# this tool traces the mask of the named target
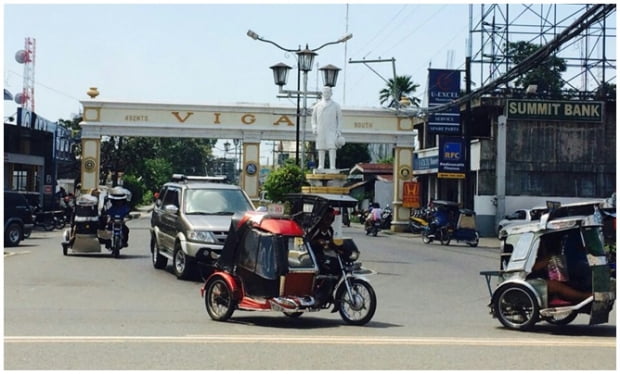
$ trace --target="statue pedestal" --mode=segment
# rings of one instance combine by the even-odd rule
[[[340,174],[339,169],[317,169],[311,174],[306,174],[306,179],[311,185],[302,187],[302,192],[311,193],[348,194],[349,188],[342,186],[346,183],[347,175],[345,174]]]

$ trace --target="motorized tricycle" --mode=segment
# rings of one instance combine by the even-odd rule
[[[610,254],[604,244],[603,223],[600,205],[588,203],[563,206],[551,202],[549,212],[543,215],[539,222],[516,225],[506,228],[507,236],[501,241],[500,271],[480,271],[485,278],[491,298],[490,313],[505,327],[517,330],[528,330],[541,320],[556,325],[565,325],[571,322],[581,313],[590,314],[590,325],[606,323],[615,300],[615,279],[611,274]],[[497,286],[492,291],[490,279],[497,279]]]
[[[442,245],[449,245],[451,241],[464,242],[472,247],[476,247],[479,243],[479,234],[476,229],[475,214],[473,210],[461,208],[459,203],[450,201],[438,200],[434,200],[432,204],[433,217],[429,225],[422,232],[422,239],[425,244],[431,243],[434,240],[439,240]]]
[[[235,310],[283,312],[288,317],[296,318],[307,312],[313,312],[331,308],[331,312],[337,311],[347,324],[360,325],[368,323],[373,316],[376,308],[376,296],[372,287],[359,273],[362,264],[356,263],[360,253],[351,239],[342,239],[340,208],[355,205],[358,201],[348,196],[321,194],[294,194],[287,197],[292,204],[290,215],[281,215],[282,208],[270,208],[268,212],[248,212],[241,216],[233,216],[228,236],[216,264],[216,269],[207,279],[201,290],[208,313],[213,320],[222,321],[229,319]],[[313,245],[311,239],[321,236],[323,230],[329,231],[320,245]],[[331,230],[324,223],[334,224]]]
[[[132,218],[131,215],[107,214],[100,214],[100,206],[105,206],[105,201],[115,200],[130,200],[130,192],[123,188],[112,189],[109,194],[94,195],[88,194],[80,195],[77,199],[75,205],[75,211],[71,228],[64,231],[62,246],[63,255],[83,253],[97,253],[102,252],[102,246],[108,250],[114,258],[118,258],[126,240],[123,228],[125,220]]]

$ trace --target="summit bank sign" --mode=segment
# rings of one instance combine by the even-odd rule
[[[530,100],[508,100],[506,105],[507,117],[510,119],[527,119],[550,120],[574,121],[603,122],[603,102],[587,101],[580,102],[578,101],[552,101]]]

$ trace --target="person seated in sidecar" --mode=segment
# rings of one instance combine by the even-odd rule
[[[111,229],[112,217],[117,215],[124,218],[129,214],[130,210],[127,191],[123,188],[119,187],[114,187],[110,192],[110,193],[107,197],[108,202],[106,204],[102,212],[104,227]],[[123,247],[127,247],[129,238],[129,229],[123,221]],[[109,246],[108,242],[105,246]]]
[[[547,286],[547,290],[550,300],[554,297],[567,301],[578,303],[591,296],[591,275],[584,249],[571,244],[577,244],[581,242],[579,238],[575,238],[570,234],[565,234],[560,241],[551,239],[546,237],[541,238],[537,258],[528,277],[529,279],[534,278],[540,278],[546,280]],[[559,255],[562,247],[564,248],[564,255]],[[566,261],[566,258],[572,258],[572,261]],[[558,264],[557,260],[564,258]]]

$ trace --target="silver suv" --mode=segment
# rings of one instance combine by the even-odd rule
[[[180,279],[188,279],[196,266],[212,265],[220,253],[227,235],[233,214],[254,210],[254,206],[245,192],[238,186],[224,183],[224,180],[217,177],[194,177],[175,174],[171,182],[165,184],[159,193],[151,218],[151,240],[150,247],[153,265],[157,269],[165,269],[170,258],[174,274]]]

